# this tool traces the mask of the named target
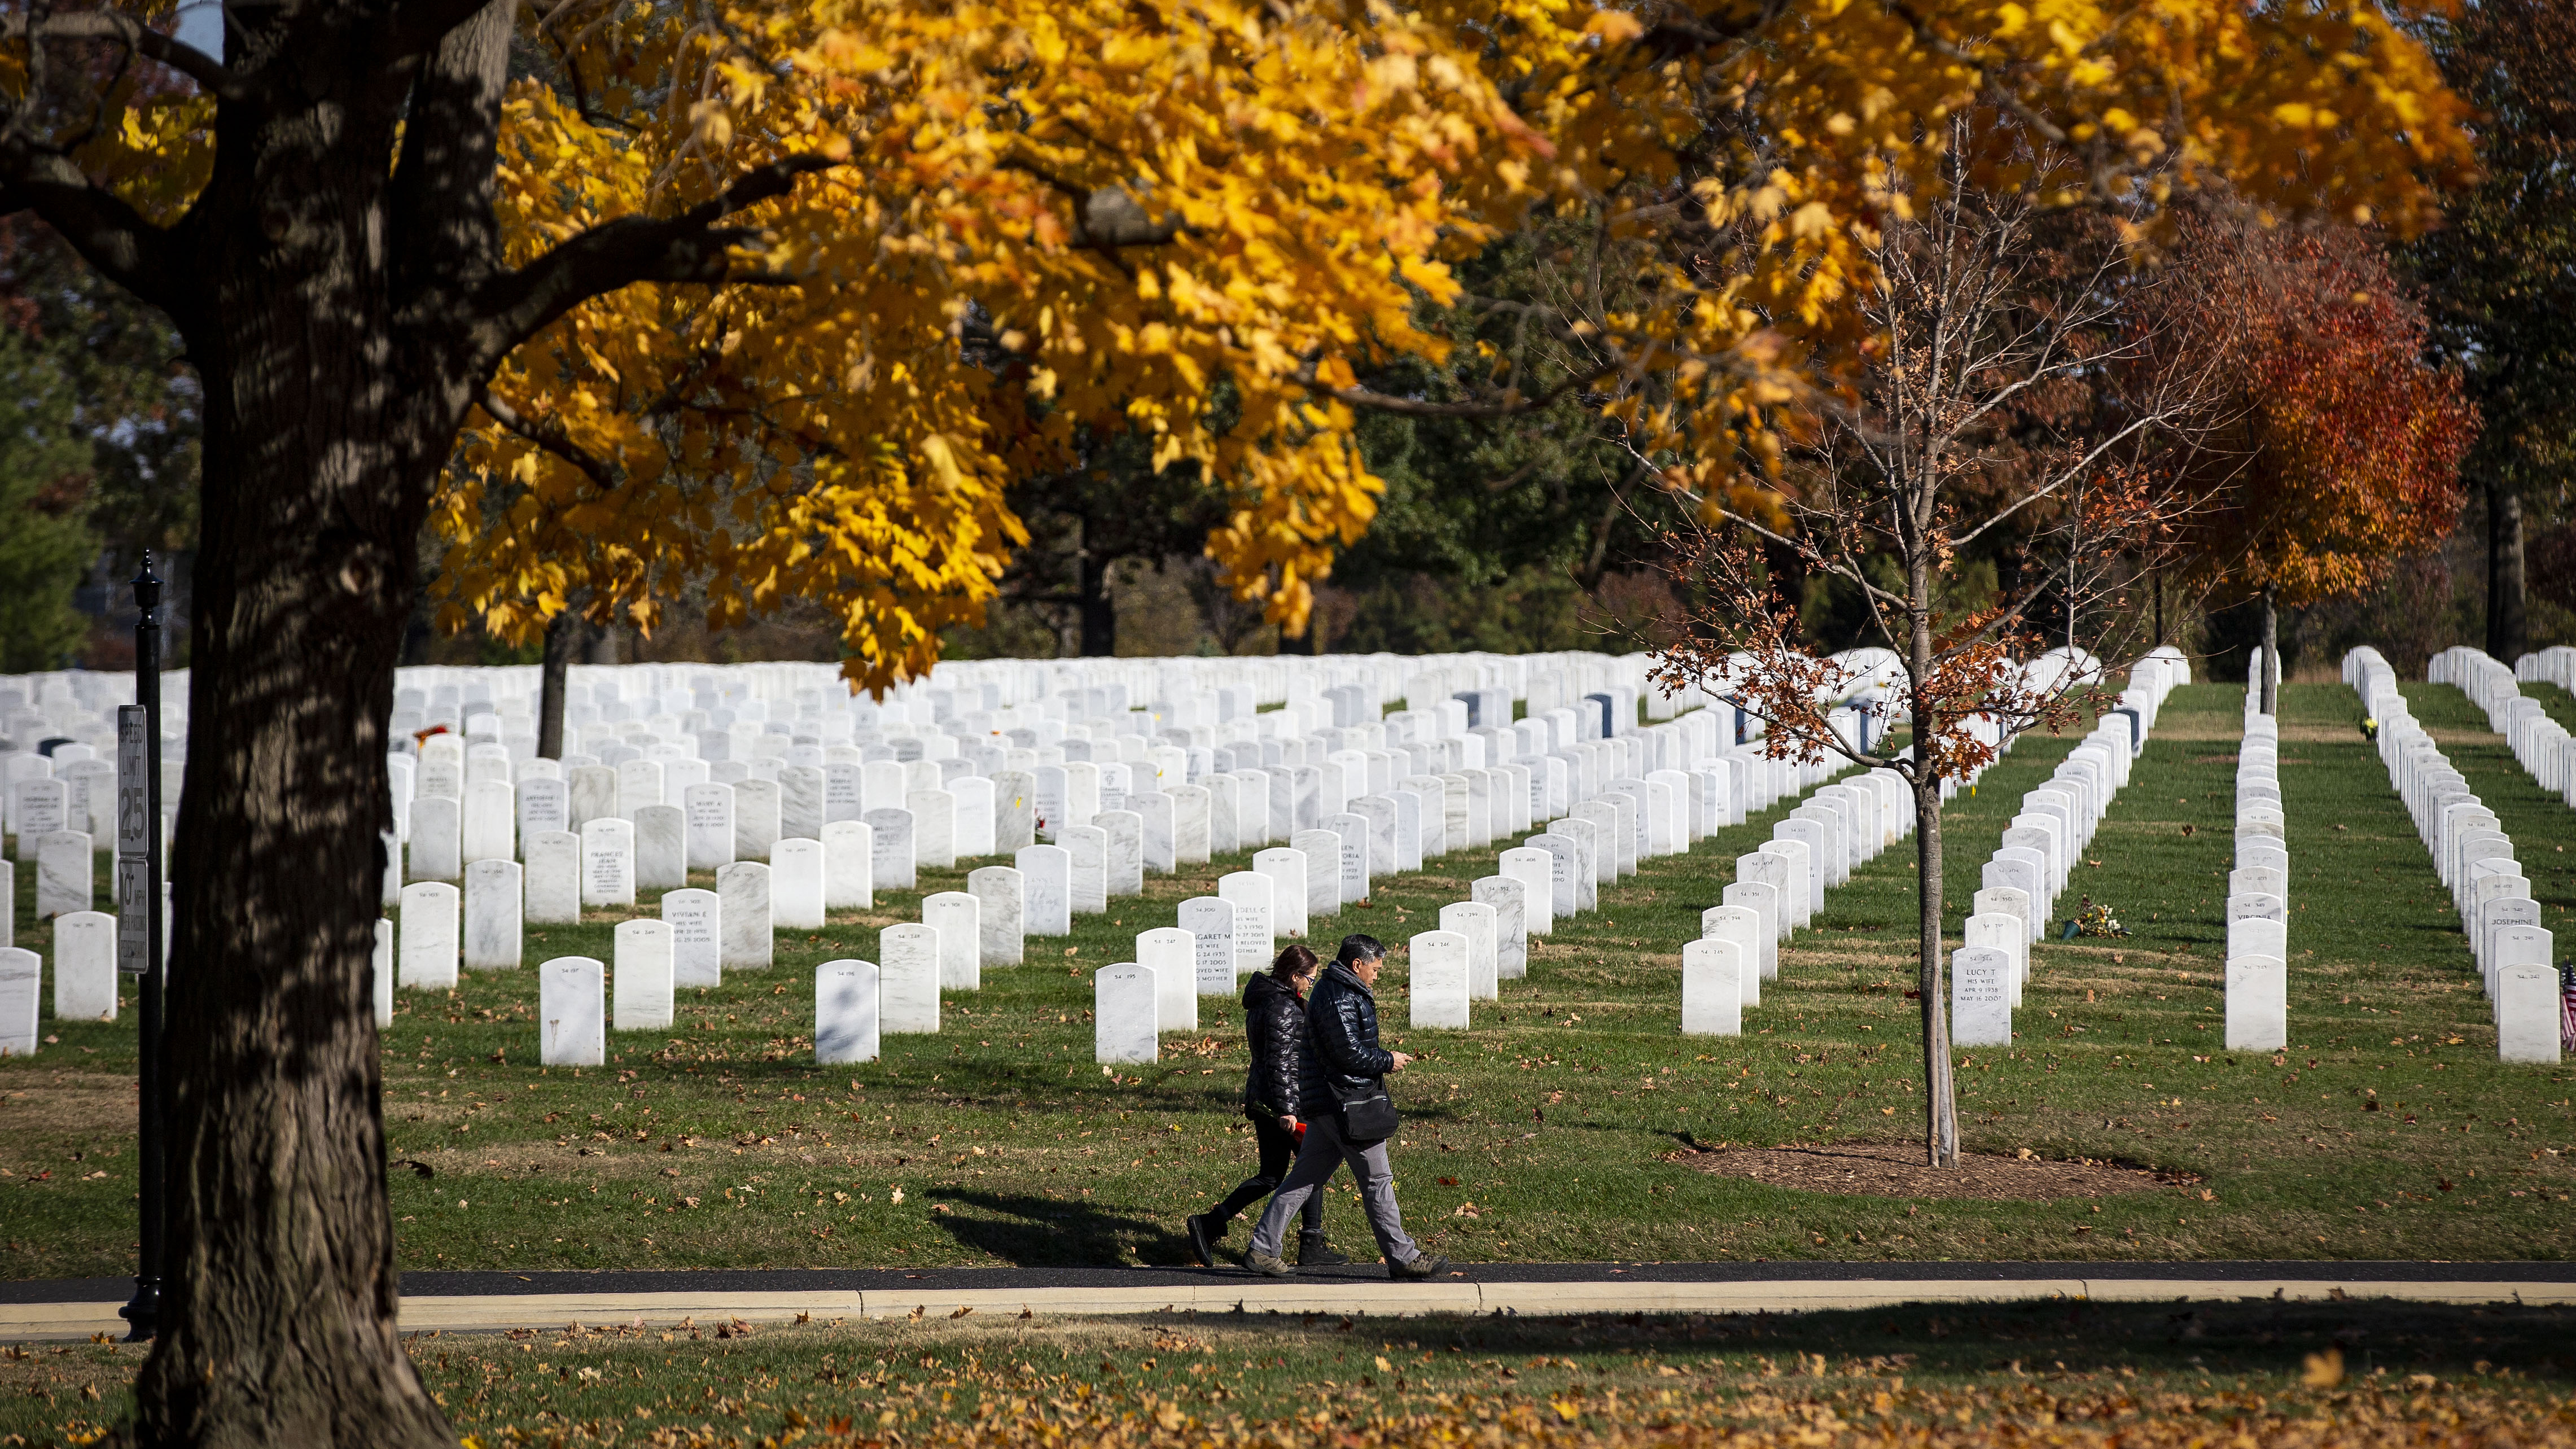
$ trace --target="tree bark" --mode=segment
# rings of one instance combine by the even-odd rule
[[[586,642],[590,626],[578,612],[568,608],[550,621],[544,637],[540,683],[538,756],[559,761],[563,755],[566,695],[569,667]]]
[[[2250,683],[2259,695],[2261,714],[2270,715],[2277,713],[2277,680],[2280,674],[2277,598],[2274,590],[2268,583],[2261,592],[2262,618],[2262,656],[2257,668],[2257,678]]]
[[[2510,668],[2528,649],[2527,605],[2523,507],[2518,489],[2492,475],[2487,483],[2488,523],[2488,598],[2485,652]]]
[[[454,1443],[401,1346],[370,967],[391,812],[384,764],[395,666],[415,589],[415,543],[455,419],[379,358],[391,326],[350,259],[303,268],[266,266],[256,231],[210,270],[224,309],[218,336],[191,339],[206,380],[202,544],[195,564],[188,778],[176,834],[172,1020],[189,1024],[169,1035],[169,1261],[160,1334],[138,1383],[136,1437],[149,1444],[410,1446]],[[316,274],[340,285],[302,290]]]
[[[1925,1127],[1928,1164],[1938,1169],[1957,1166],[1958,1134],[1947,1028],[1943,938],[1944,866],[1940,783],[1948,768],[1938,746],[1942,722],[1933,692],[1932,579],[1928,557],[1918,547],[1909,563],[1909,624],[1908,655],[1914,762],[1912,785],[1917,822],[1918,876],[1918,982],[1924,1049]]]
[[[1097,555],[1087,549],[1079,556],[1080,584],[1078,601],[1081,655],[1085,657],[1110,657],[1116,654],[1116,619],[1115,602],[1107,589],[1107,574],[1113,560]]]

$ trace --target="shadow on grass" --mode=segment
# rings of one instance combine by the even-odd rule
[[[1129,1254],[1151,1265],[1178,1265],[1191,1263],[1189,1241],[1169,1223],[1121,1214],[1088,1203],[1041,1196],[944,1189],[932,1190],[931,1197],[984,1215],[936,1214],[933,1220],[961,1245],[1018,1266],[1104,1266],[1130,1261]]]

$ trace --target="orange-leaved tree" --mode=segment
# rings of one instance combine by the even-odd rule
[[[1937,188],[1946,115],[1973,101],[2008,109],[2081,161],[2051,187],[2135,205],[2149,157],[2160,188],[2222,177],[2287,204],[2416,214],[2461,152],[2450,101],[2400,28],[2408,0],[2319,7],[1980,0],[1708,0],[1632,10],[1591,0],[1466,0],[1407,8],[1314,0],[285,0],[229,7],[221,56],[174,40],[165,3],[27,8],[0,26],[0,205],[37,213],[103,273],[170,315],[206,383],[201,546],[194,563],[187,789],[178,821],[171,1051],[172,1253],[164,1332],[139,1383],[138,1439],[386,1446],[445,1442],[445,1423],[401,1354],[370,993],[393,661],[418,592],[416,539],[432,516],[456,539],[453,603],[531,630],[573,604],[645,620],[680,578],[705,582],[724,620],[802,594],[840,608],[857,681],[878,686],[926,667],[942,623],[974,616],[1016,534],[1001,481],[1056,460],[1077,429],[1135,428],[1227,496],[1210,544],[1239,589],[1293,625],[1333,547],[1367,525],[1375,488],[1352,447],[1354,408],[1433,404],[1360,388],[1364,363],[1444,351],[1417,310],[1462,300],[1450,264],[1541,205],[1597,212],[1606,234],[1651,240],[1614,309],[1533,322],[1555,374],[1532,380],[1498,363],[1491,412],[1583,387],[1681,482],[1709,489],[1765,451],[1769,406],[1801,369],[1866,337],[1847,301],[1898,183]]]
[[[2186,473],[2180,486],[2210,499],[2189,524],[2190,563],[2207,581],[2259,600],[2265,656],[2278,658],[2278,611],[2366,591],[2395,558],[2435,545],[2453,529],[2465,497],[2459,468],[2479,428],[2458,370],[2426,361],[2426,319],[2399,289],[2374,239],[2346,227],[2286,229],[2224,214],[2194,220],[2177,256],[2203,279],[2185,305],[2238,322],[2217,370],[2234,388],[2229,425]],[[2266,713],[2275,708],[2269,672],[2260,683]]]

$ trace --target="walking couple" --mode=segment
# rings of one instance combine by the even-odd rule
[[[1296,1259],[1301,1268],[1350,1262],[1325,1241],[1321,1188],[1343,1163],[1349,1166],[1390,1277],[1401,1280],[1429,1279],[1448,1269],[1449,1259],[1423,1253],[1402,1229],[1387,1146],[1398,1122],[1384,1079],[1413,1059],[1380,1047],[1373,991],[1386,953],[1382,943],[1365,934],[1344,937],[1333,964],[1321,967],[1315,953],[1300,944],[1283,949],[1268,971],[1250,978],[1242,995],[1251,1057],[1243,1104],[1259,1145],[1260,1168],[1214,1208],[1186,1221],[1193,1249],[1202,1266],[1216,1266],[1217,1247],[1236,1215],[1265,1195],[1271,1197],[1255,1228],[1244,1266],[1268,1277],[1291,1272],[1281,1255],[1288,1220],[1303,1214]]]

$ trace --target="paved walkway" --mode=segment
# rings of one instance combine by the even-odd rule
[[[404,1274],[401,1322],[405,1330],[496,1330],[613,1323],[770,1323],[836,1319],[1154,1313],[1417,1315],[1780,1312],[1872,1308],[1904,1303],[2074,1299],[2126,1301],[2375,1298],[2444,1303],[2576,1304],[2576,1263],[2289,1262],[2148,1263],[1717,1263],[1473,1264],[1431,1283],[1390,1283],[1374,1264],[1266,1280],[1232,1269],[1013,1268],[632,1272],[417,1272]],[[130,1279],[0,1282],[0,1341],[78,1338],[125,1331],[114,1311],[131,1295]]]

